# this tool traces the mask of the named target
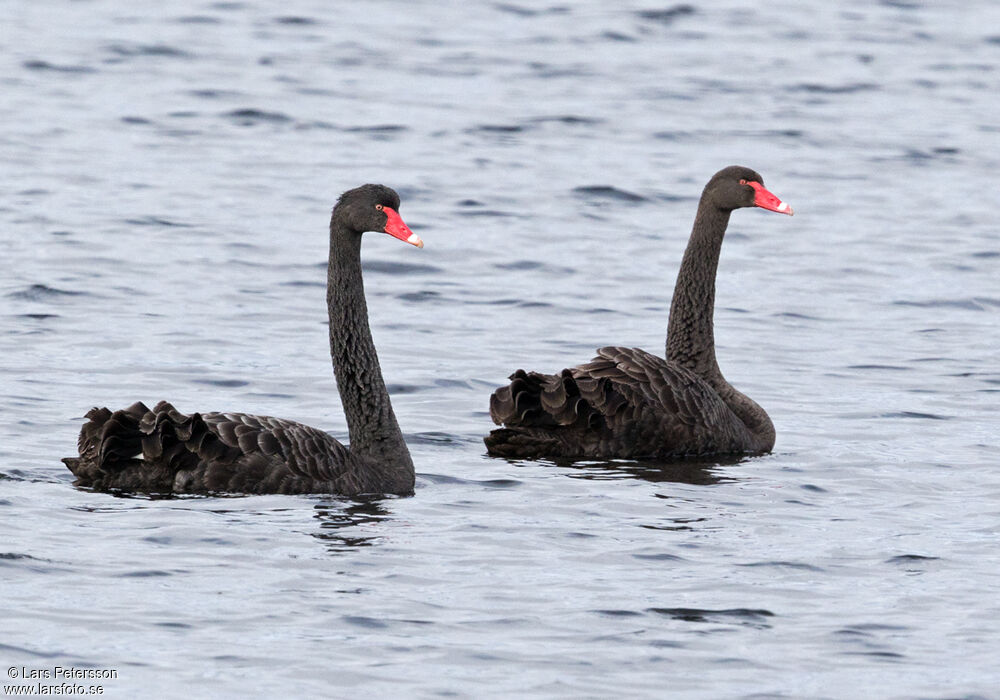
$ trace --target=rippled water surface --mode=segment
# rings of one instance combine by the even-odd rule
[[[92,2],[7,2],[0,10],[0,585],[0,657],[9,676],[63,667],[117,670],[103,687],[111,697],[385,697],[1000,698],[1000,471],[1000,235],[995,216],[1000,145],[1000,6],[990,2],[557,3]],[[428,244],[422,251],[370,233],[363,249],[372,326],[397,413],[419,470],[414,498],[352,501],[321,497],[129,498],[77,490],[59,458],[71,454],[86,409],[168,398],[182,410],[239,410],[299,420],[347,437],[328,357],[324,287],[328,212],[339,192],[371,180],[400,190],[403,216]],[[485,457],[489,392],[518,367],[550,371],[588,360],[599,345],[633,345],[662,353],[670,293],[703,182],[732,162],[754,167],[797,216],[740,210],[733,217],[719,270],[716,322],[719,362],[728,378],[769,410],[779,433],[774,454],[737,463],[556,465]]]

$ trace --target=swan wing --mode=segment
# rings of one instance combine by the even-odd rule
[[[725,437],[734,430],[735,417],[711,386],[692,372],[640,349],[610,346],[599,349],[593,361],[550,375],[519,370],[512,375],[510,384],[497,390],[491,398],[491,418],[508,430],[495,431],[486,442],[492,453],[510,456],[520,450],[524,456],[595,456],[633,458],[649,456],[681,456],[725,451]],[[501,443],[518,444],[509,450]]]
[[[253,493],[292,493],[336,491],[357,477],[358,466],[345,446],[321,430],[290,420],[240,413],[182,413],[162,400],[151,410],[139,401],[126,409],[112,412],[105,408],[94,408],[87,414],[88,422],[82,427],[78,444],[80,457],[64,461],[77,476],[80,485],[127,490],[158,492],[188,492],[227,491]]]

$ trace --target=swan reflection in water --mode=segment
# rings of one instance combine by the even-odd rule
[[[392,515],[391,511],[384,506],[388,499],[382,496],[361,496],[348,500],[334,500],[315,504],[313,517],[319,523],[319,530],[312,533],[313,537],[322,541],[330,552],[346,552],[362,547],[368,547],[379,543],[384,538],[374,530],[365,527],[379,524],[389,519]],[[371,532],[374,534],[361,534],[364,532]]]
[[[557,467],[570,470],[565,475],[570,478],[600,481],[609,481],[625,479],[636,479],[654,483],[676,483],[696,485],[711,485],[736,481],[739,480],[728,472],[720,471],[724,467],[732,466],[753,459],[744,455],[727,455],[729,456],[701,457],[685,459],[663,460],[646,459],[640,460],[583,460],[555,459],[543,460]]]

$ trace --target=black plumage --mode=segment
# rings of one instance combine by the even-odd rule
[[[733,165],[718,172],[704,188],[692,232],[678,276],[671,308],[665,359],[636,348],[603,347],[592,361],[552,375],[516,370],[509,385],[496,389],[490,400],[491,417],[500,427],[484,439],[490,455],[514,458],[650,458],[663,459],[730,454],[756,454],[771,451],[776,434],[770,418],[760,406],[731,386],[722,375],[715,358],[713,319],[716,271],[722,242],[732,210],[751,205],[790,214],[793,210],[764,188],[760,175],[749,169]]]
[[[183,414],[163,400],[151,410],[140,401],[121,411],[97,407],[88,412],[78,440],[79,457],[63,459],[77,478],[75,484],[96,489],[154,493],[328,493],[348,496],[369,493],[410,494],[414,485],[413,464],[393,412],[369,328],[360,263],[361,234],[366,231],[383,231],[422,248],[422,241],[398,218],[399,197],[392,189],[379,185],[366,185],[342,194],[331,216],[327,298],[329,307],[331,353],[351,440],[350,449],[321,430],[292,421],[266,416],[219,412]]]

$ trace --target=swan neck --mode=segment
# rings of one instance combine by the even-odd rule
[[[732,210],[721,209],[715,206],[703,195],[678,275],[671,305],[666,345],[666,358],[668,362],[680,365],[692,371],[706,381],[746,427],[752,440],[750,450],[754,452],[769,452],[773,446],[776,435],[773,424],[762,407],[728,383],[720,371],[715,354],[714,331],[715,283],[722,244]]]
[[[715,280],[721,248],[731,212],[712,206],[703,196],[677,277],[670,310],[666,346],[666,359],[689,369],[708,380],[722,379],[715,356],[714,327]]]
[[[371,458],[376,468],[400,465],[407,467],[412,475],[412,463],[393,411],[381,371],[369,324],[360,258],[361,234],[340,223],[334,214],[331,227],[327,296],[331,355],[337,384],[348,426],[352,456]]]

